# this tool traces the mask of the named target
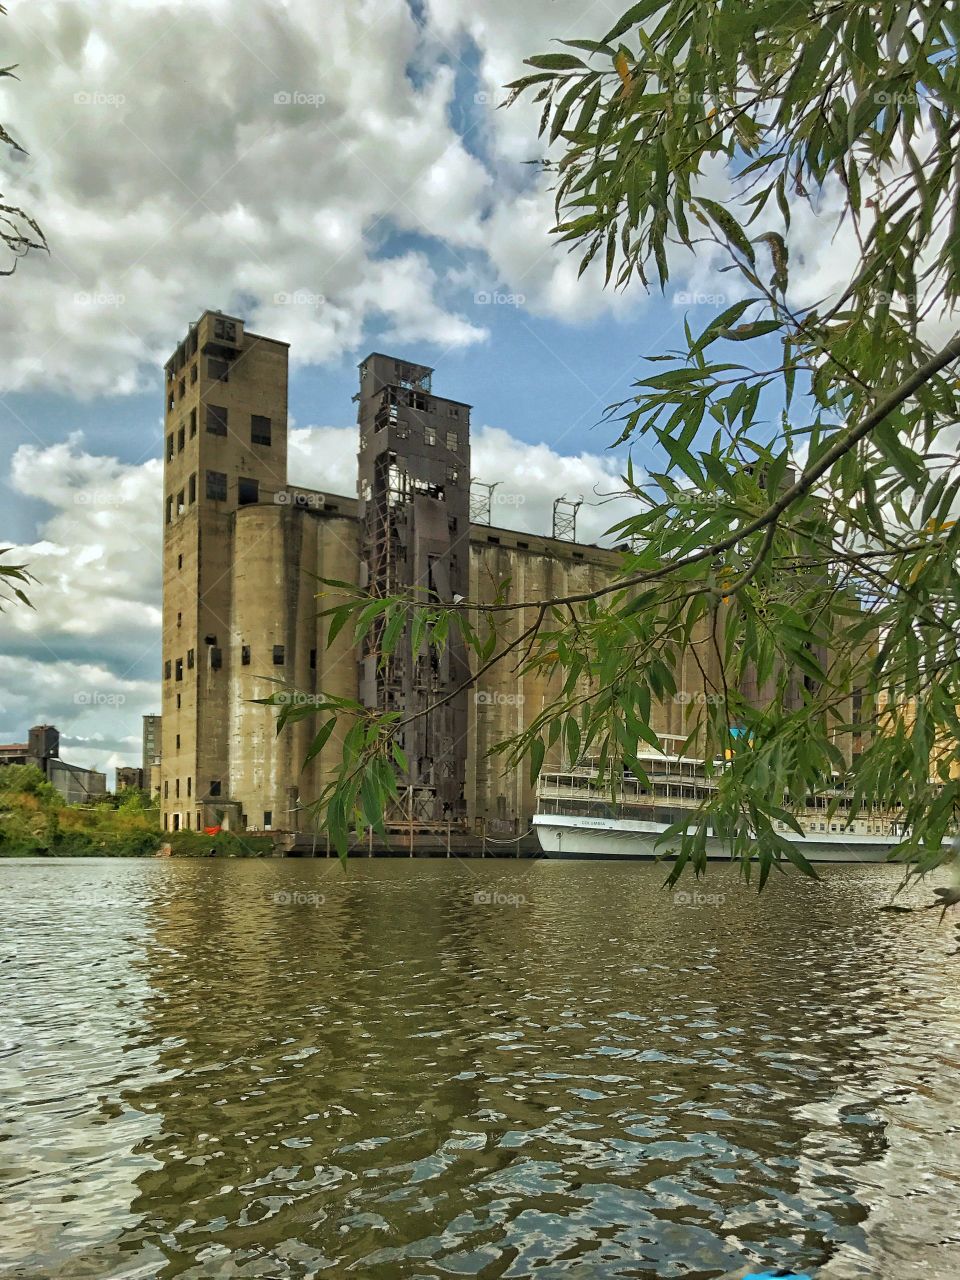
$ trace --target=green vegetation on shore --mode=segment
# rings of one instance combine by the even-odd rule
[[[188,831],[165,833],[161,830],[159,809],[150,807],[148,798],[139,791],[122,792],[119,796],[106,795],[91,805],[69,806],[36,766],[10,765],[0,772],[0,857],[35,856],[156,856],[164,844],[170,846],[173,857],[225,857],[270,856],[274,850],[271,837],[246,837],[227,832],[214,836]]]

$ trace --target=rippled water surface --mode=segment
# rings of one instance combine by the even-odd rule
[[[880,913],[898,879],[893,868],[828,868],[820,885],[782,876],[759,898],[722,867],[686,903],[661,890],[662,869],[644,864],[358,860],[344,873],[335,861],[8,861],[2,864],[2,1110],[0,1114],[0,1275],[24,1277],[540,1277],[718,1277],[758,1261],[808,1270],[819,1279],[960,1277],[960,966],[955,925],[934,912]]]

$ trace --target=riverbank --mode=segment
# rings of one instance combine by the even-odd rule
[[[248,837],[226,832],[213,836],[187,831],[166,834],[161,830],[159,810],[150,806],[148,798],[135,791],[95,798],[85,806],[68,806],[38,768],[31,766],[7,766],[0,775],[0,858],[61,857],[88,857],[147,858],[159,856],[165,848],[175,857],[269,857],[275,853],[271,836]]]

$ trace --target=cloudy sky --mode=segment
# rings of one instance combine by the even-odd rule
[[[594,274],[576,281],[577,260],[550,242],[551,198],[534,160],[542,154],[531,105],[499,110],[504,84],[555,37],[599,37],[620,14],[609,0],[242,0],[14,0],[0,26],[0,61],[19,64],[20,81],[0,80],[0,118],[30,154],[5,163],[1,190],[38,216],[53,251],[29,256],[0,285],[0,473],[3,477],[1,540],[36,574],[35,613],[12,609],[0,618],[0,741],[20,740],[39,719],[58,723],[69,758],[106,768],[139,760],[140,715],[159,706],[162,362],[205,307],[243,315],[251,328],[292,342],[291,418],[297,482],[353,494],[356,440],[351,402],[359,359],[375,348],[434,365],[437,391],[474,404],[474,476],[501,484],[495,523],[548,533],[552,500],[561,493],[590,499],[615,487],[620,461],[607,450],[615,431],[600,424],[605,406],[626,396],[647,352],[664,349],[698,299],[712,310],[725,276],[676,276],[678,298],[604,292]],[[616,511],[600,504],[581,509],[579,536],[598,541]],[[812,246],[807,283],[815,291],[820,267]]]

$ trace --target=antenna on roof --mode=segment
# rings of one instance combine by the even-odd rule
[[[584,500],[582,494],[579,500],[570,500],[563,495],[555,499],[553,506],[553,531],[552,535],[554,539],[576,542],[576,529],[577,513]]]
[[[492,522],[492,509],[493,491],[503,482],[486,483],[473,479],[470,485],[470,519],[472,523],[481,524],[489,526]]]

